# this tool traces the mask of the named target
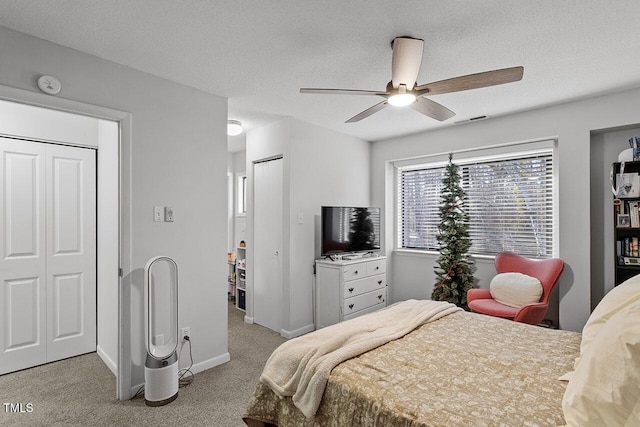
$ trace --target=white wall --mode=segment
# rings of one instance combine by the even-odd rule
[[[24,135],[37,140],[45,140],[55,142],[63,142],[79,146],[98,147],[99,120],[93,118],[35,106],[0,100],[0,132],[9,135]]]
[[[181,85],[33,37],[0,26],[0,85],[36,92],[36,78],[43,73],[53,75],[62,82],[62,90],[57,97],[132,113],[131,163],[122,164],[124,176],[130,173],[131,181],[124,182],[123,229],[131,229],[131,247],[123,251],[130,254],[130,267],[124,272],[123,289],[130,294],[130,309],[126,314],[131,319],[131,381],[133,387],[143,381],[144,348],[143,337],[142,301],[143,267],[148,259],[157,255],[170,256],[177,262],[180,272],[180,326],[191,326],[194,362],[196,371],[227,361],[229,357],[227,350],[226,269],[226,134],[227,104],[226,99]],[[153,206],[171,206],[175,208],[175,223],[153,223],[152,218]]]
[[[312,293],[313,263],[319,255],[319,219],[322,205],[369,206],[370,143],[294,119],[285,119],[278,122],[250,132],[247,136],[247,171],[250,187],[252,187],[252,162],[282,154],[284,162],[284,216],[283,220],[284,240],[285,277],[283,285],[283,324],[281,334],[286,337],[293,337],[313,329]],[[248,216],[248,240],[253,235],[252,220],[254,213],[250,202]],[[253,285],[252,272],[248,272],[248,288]],[[252,317],[252,303],[248,303],[248,316]],[[247,255],[250,265],[253,254],[250,249]],[[298,223],[298,214],[303,216],[303,223]]]
[[[394,249],[392,169],[388,163],[393,160],[512,142],[552,137],[558,137],[559,245],[559,256],[565,260],[565,268],[558,285],[559,313],[559,324],[562,329],[580,331],[589,316],[591,307],[590,272],[590,171],[590,134],[592,130],[612,128],[638,123],[637,102],[640,96],[640,88],[610,95],[592,98],[467,124],[451,126],[438,130],[374,143],[372,151],[372,204],[385,206],[383,245],[388,254]],[[434,258],[425,256],[412,256],[400,261],[397,253],[388,267],[392,268],[392,300],[424,296],[424,287],[432,286],[436,278],[433,272]],[[484,267],[476,275],[480,280],[479,285],[486,288],[490,280],[489,268]],[[419,279],[417,273],[423,274]]]
[[[97,253],[98,258],[97,329],[98,338],[97,349],[98,353],[112,371],[117,374],[118,348],[118,332],[117,328],[119,308],[118,302],[119,264],[119,248],[117,239],[119,228],[119,187],[118,170],[119,140],[119,128],[118,123],[104,120],[98,120],[98,141],[99,147],[97,156],[98,172],[97,184],[98,189],[98,230]]]

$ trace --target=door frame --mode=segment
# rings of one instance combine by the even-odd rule
[[[118,348],[116,384],[118,400],[127,400],[132,397],[131,382],[130,311],[130,275],[132,263],[131,255],[132,231],[131,227],[132,213],[131,151],[132,119],[133,114],[108,108],[6,86],[0,85],[0,99],[17,103],[77,114],[117,122],[119,126],[118,151],[118,158],[117,165],[108,165],[117,169],[119,202],[118,207],[118,258],[120,270],[118,288]],[[98,266],[102,260],[97,259]]]

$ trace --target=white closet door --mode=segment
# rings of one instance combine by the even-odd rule
[[[47,361],[53,361],[96,350],[96,183],[95,150],[49,145],[47,149],[47,326]]]
[[[3,254],[0,261],[0,374],[96,350],[96,231],[95,152],[91,150],[11,140],[0,137],[2,160],[0,172],[0,187],[2,194],[0,205],[0,232]]]
[[[282,285],[283,279],[282,239],[283,172],[283,159],[278,159],[270,161],[254,164],[254,292],[253,296],[254,308],[254,322],[278,332],[282,329]]]
[[[31,144],[0,138],[0,147],[2,154],[2,160],[0,166],[0,188],[2,192],[0,199],[0,240],[2,244],[2,255],[0,259],[0,349],[0,374],[26,368],[46,362],[46,254],[45,221],[46,217],[45,182],[45,146],[40,144]]]

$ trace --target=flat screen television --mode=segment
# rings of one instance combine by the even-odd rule
[[[380,250],[380,207],[363,207],[323,206],[321,214],[321,250],[322,256],[352,252],[375,251]]]

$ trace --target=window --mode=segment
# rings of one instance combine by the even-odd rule
[[[246,175],[238,176],[237,185],[237,190],[238,210],[238,214],[246,214]]]
[[[506,250],[527,256],[546,258],[552,257],[554,204],[553,189],[553,151],[549,149],[542,152],[470,160],[453,161],[459,166],[461,184],[467,195],[465,206],[470,222],[469,230],[472,243],[470,254],[493,255]],[[445,168],[442,162],[437,164],[398,167],[398,248],[412,248],[430,250],[437,250],[437,239],[439,219],[440,194]]]

